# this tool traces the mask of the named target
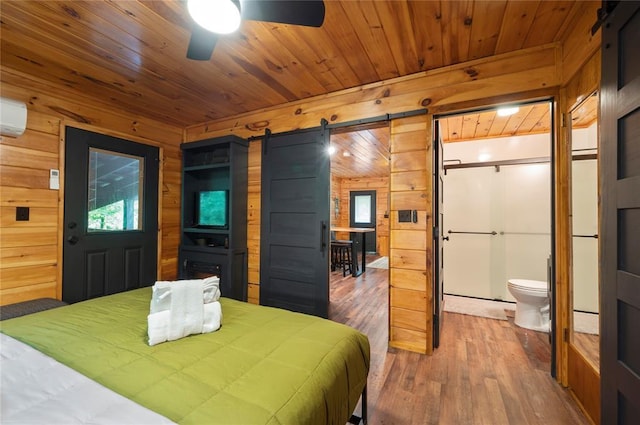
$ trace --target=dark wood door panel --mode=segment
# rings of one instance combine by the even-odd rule
[[[269,136],[263,141],[261,227],[260,300],[261,304],[327,317],[329,300],[328,282],[329,258],[328,254],[329,240],[329,175],[328,132],[323,127],[299,132]]]
[[[640,413],[640,306],[640,60],[637,49],[640,36],[640,2],[620,2],[611,13],[602,29],[603,43],[602,49],[601,146],[602,241],[600,246],[601,266],[601,383],[602,405],[601,423],[609,424],[636,424]]]

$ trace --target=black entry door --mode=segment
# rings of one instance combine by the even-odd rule
[[[63,285],[62,296],[64,301],[75,302],[150,285],[155,282],[157,273],[158,193],[158,148],[67,126],[65,154],[65,195],[63,269]]]
[[[638,50],[640,35],[640,2],[620,2],[602,28],[601,135],[601,240],[600,245],[601,271],[600,275],[601,305],[601,424],[637,424],[640,417],[640,325],[640,57]]]
[[[433,174],[434,226],[433,230],[434,280],[434,302],[433,306],[434,310],[433,333],[433,348],[439,348],[441,334],[444,303],[443,294],[444,271],[443,264],[443,244],[444,240],[443,233],[443,146],[439,128],[439,120],[434,121],[434,159]]]
[[[376,228],[376,190],[371,191],[350,191],[350,227],[361,228]],[[376,231],[367,233],[365,241],[365,252],[370,253],[377,253],[376,240],[377,242]],[[354,235],[354,244],[359,245],[361,239],[360,235]],[[360,251],[360,246],[356,249]]]
[[[329,200],[330,164],[328,150],[328,132],[323,127],[299,132],[267,136],[263,142],[262,177],[260,290],[260,302],[264,305],[279,307],[328,318],[329,290]]]

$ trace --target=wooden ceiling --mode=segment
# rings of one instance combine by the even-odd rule
[[[440,129],[444,143],[456,142],[494,138],[521,136],[534,134],[551,133],[550,103],[546,102],[531,104],[519,105],[519,110],[515,114],[504,117],[499,116],[496,108],[475,112],[448,116],[440,119]],[[337,178],[381,177],[389,175],[389,130],[387,125],[378,128],[332,134],[331,143],[336,150],[331,159],[332,172]],[[597,120],[598,110],[598,94],[586,98],[571,114],[572,128],[587,128]]]
[[[218,42],[211,60],[202,62],[188,60],[185,56],[192,24],[184,1],[125,0],[119,1],[49,1],[3,0],[1,10],[1,80],[86,104],[96,104],[137,116],[143,116],[184,127],[383,80],[560,40],[571,18],[581,6],[576,1],[480,1],[412,1],[402,0],[378,1],[326,0],[326,17],[322,29],[246,21],[237,33],[225,37]]]
[[[389,128],[386,124],[378,127],[352,131],[332,132],[330,143],[336,150],[331,156],[331,172],[334,177],[343,178],[374,177],[385,177],[389,175],[389,143],[390,133]]]

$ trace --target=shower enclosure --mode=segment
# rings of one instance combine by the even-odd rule
[[[446,173],[444,180],[444,234],[450,238],[444,244],[445,293],[496,300],[515,301],[507,289],[507,280],[513,278],[547,281],[547,260],[551,251],[551,172],[549,158],[550,139],[548,134],[542,135],[457,143],[452,143],[445,147]],[[485,162],[477,159],[491,159]]]

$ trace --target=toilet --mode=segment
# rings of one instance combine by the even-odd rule
[[[548,287],[547,282],[534,280],[520,279],[508,279],[508,289],[511,294],[516,300],[515,324],[521,327],[536,331],[549,332],[550,328],[549,319],[549,304]]]

